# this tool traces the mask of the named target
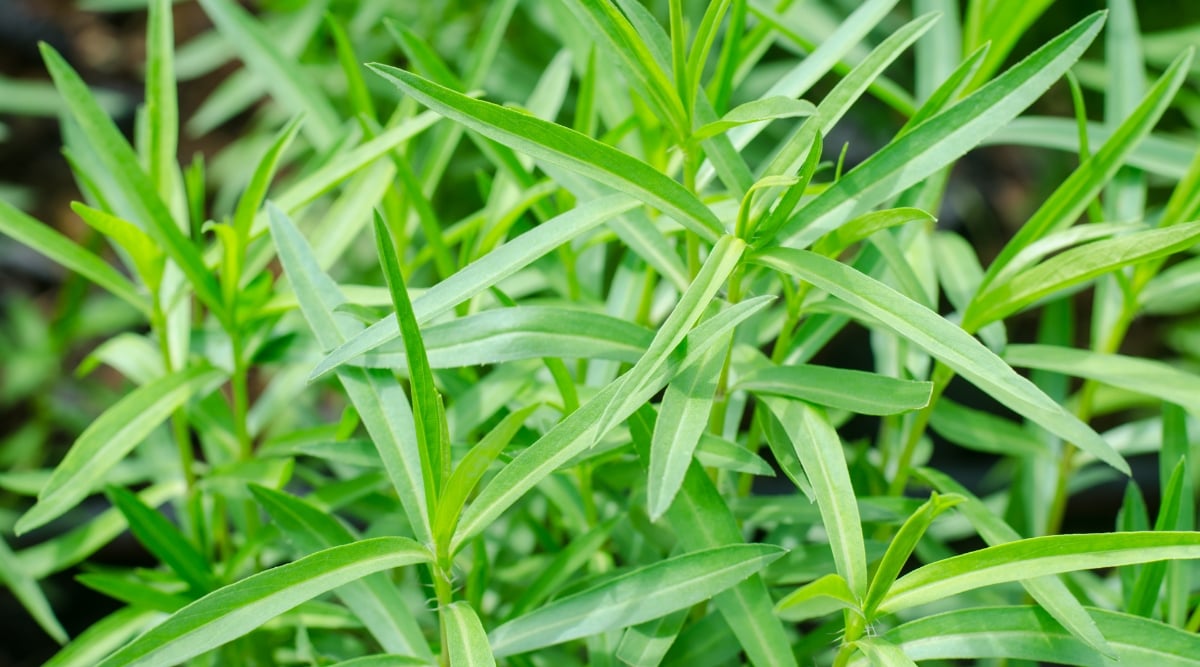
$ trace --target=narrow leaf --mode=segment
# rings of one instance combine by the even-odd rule
[[[987,348],[960,328],[881,283],[845,265],[809,252],[787,249],[774,249],[759,253],[758,261],[784,272],[796,275],[841,299],[899,335],[911,341],[1011,409],[1096,456],[1118,470],[1128,474],[1129,466],[1114,449],[1089,427],[1018,374]]]
[[[467,97],[403,70],[385,65],[371,64],[371,68],[405,92],[437,112],[500,143],[538,159],[572,171],[614,188],[664,212],[706,240],[715,241],[723,231],[723,226],[710,210],[680,184],[647,164],[605,144],[567,128],[512,109]]]
[[[734,387],[760,394],[782,396],[863,414],[878,415],[896,414],[925,407],[931,399],[932,382],[903,380],[868,372],[813,365],[802,364],[789,366],[765,366],[752,371],[740,379]]]
[[[1200,558],[1200,534],[1189,532],[1165,532],[1129,532],[1105,534],[1057,535],[1025,539],[989,547],[925,565],[897,580],[879,607],[880,613],[890,613],[953,596],[980,587],[1052,574],[1165,560]]]
[[[177,664],[245,635],[273,618],[323,593],[376,572],[430,561],[430,555],[422,546],[406,538],[380,537],[331,548],[251,576],[213,592],[186,606],[100,663],[100,667],[124,667]]]
[[[74,507],[96,489],[107,473],[192,395],[211,386],[222,377],[220,372],[206,366],[195,366],[164,376],[142,386],[125,396],[91,423],[70,448],[38,496],[38,502],[16,523],[16,532],[20,534],[49,523]]]
[[[743,544],[726,546],[685,554],[647,566],[609,580],[592,588],[553,602],[531,613],[508,622],[495,629],[490,636],[493,649],[497,656],[510,655],[647,621],[703,601],[741,581],[783,555],[783,550],[772,545]]]
[[[450,664],[456,667],[495,667],[495,660],[488,642],[488,638],[475,612],[467,602],[456,602],[443,609],[442,617],[446,632],[447,650]]]

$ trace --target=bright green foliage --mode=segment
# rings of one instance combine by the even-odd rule
[[[0,233],[72,272],[52,320],[35,300],[13,296],[0,329],[0,407],[30,420],[2,433],[0,581],[61,650],[47,665],[640,666],[945,665],[992,660],[1084,665],[1200,665],[1196,511],[1200,260],[1200,165],[1193,26],[1145,35],[1131,1],[1085,17],[1071,3],[927,0],[844,3],[824,1],[265,2],[253,14],[231,0],[200,0],[212,28],[177,48],[171,0],[91,0],[97,11],[146,11],[145,90],[131,140],[110,115],[117,106],[48,45],[42,48],[51,86],[0,81],[0,111],[62,117],[64,153],[81,189],[79,238],[0,201]],[[71,638],[44,578],[79,565],[127,531],[156,565],[90,567],[77,581],[125,606]],[[1020,225],[988,235],[970,202],[1002,186],[982,143],[1025,144],[1009,158],[1040,178],[1003,217]],[[1076,494],[1116,478],[1127,490],[1110,532],[1072,533]],[[180,131],[201,134],[237,117],[242,133],[217,153],[182,164]],[[198,109],[179,91],[205,74],[221,80]],[[1135,456],[1156,458],[1159,482],[1131,476]],[[973,471],[956,467],[951,448],[970,449]],[[64,377],[64,359],[82,359],[77,376]]]

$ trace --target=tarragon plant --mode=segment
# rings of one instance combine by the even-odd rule
[[[14,456],[0,483],[9,495],[0,576],[46,633],[64,645],[47,665],[673,665],[950,664],[954,660],[1137,665],[1200,665],[1196,514],[1197,305],[1200,180],[1192,28],[1142,36],[1131,0],[1121,0],[1022,50],[1072,3],[927,0],[870,0],[844,13],[838,3],[742,0],[273,3],[256,16],[232,0],[198,0],[215,29],[175,49],[172,1],[148,2],[144,98],[131,139],[117,129],[104,103],[51,46],[42,50],[61,113],[65,152],[83,197],[70,207],[107,245],[86,246],[0,201],[0,230],[92,284],[78,313],[118,313],[59,351],[87,351],[80,373],[115,370],[99,400],[56,409],[86,414],[66,451]],[[985,252],[937,218],[976,185],[951,176],[955,163],[988,141],[1070,151],[1070,166],[1044,184],[1003,247]],[[124,605],[69,638],[39,581],[83,563],[77,580]],[[1129,489],[1110,533],[1068,533],[1072,497],[1114,479]],[[179,130],[202,134],[238,115],[245,135],[209,159],[178,155]],[[88,567],[89,557],[127,530],[155,560],[156,567]],[[1173,358],[1123,355],[1126,335],[1151,314]],[[201,107],[181,118],[178,87],[239,61]],[[856,162],[828,138],[867,123],[887,136]],[[938,462],[959,447],[989,468],[982,482]],[[1129,480],[1133,455],[1156,461],[1159,476]],[[828,351],[845,339],[866,347],[849,363]],[[1029,111],[1049,90],[1068,112]]]

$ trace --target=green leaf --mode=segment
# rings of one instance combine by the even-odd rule
[[[839,574],[831,573],[815,580],[794,591],[783,598],[775,605],[775,612],[782,618],[791,622],[798,622],[820,617],[845,609],[858,610],[861,603],[850,589],[845,579]]]
[[[840,438],[821,410],[803,403],[768,397],[763,400],[787,430],[798,458],[810,483],[824,523],[838,573],[844,578],[855,599],[863,599],[867,592],[867,562],[860,515]]]
[[[454,603],[443,609],[442,617],[446,633],[447,648],[450,664],[456,667],[494,667],[496,663],[489,645],[487,636],[475,612],[468,603],[459,601]]]
[[[1045,612],[1035,607],[997,607],[977,609],[960,609],[919,619],[902,625],[882,636],[902,648],[914,660],[960,659],[969,661],[995,658],[1036,661],[1049,664],[1093,665],[1114,664],[1103,660],[1091,649],[1067,633]],[[1100,609],[1087,609],[1103,634],[1110,639],[1118,664],[1180,667],[1200,665],[1200,637],[1193,633],[1148,619]]]
[[[129,304],[148,317],[150,312],[148,301],[127,278],[102,259],[78,245],[57,231],[20,211],[5,201],[0,200],[0,232],[5,234],[102,287]]]
[[[877,566],[871,580],[870,585],[863,603],[863,611],[869,622],[872,618],[875,610],[884,597],[933,521],[941,513],[965,501],[965,497],[954,494],[938,495],[935,491],[928,500],[909,516],[896,533],[883,557]]]
[[[905,190],[948,165],[1012,119],[1044,93],[1081,55],[1099,32],[1104,19],[1103,13],[1096,13],[1083,20],[971,95],[891,142],[842,178],[789,220],[780,233],[788,245],[804,247],[841,225],[847,218],[865,211]]]
[[[968,408],[943,397],[936,404],[930,416],[930,426],[939,435],[964,448],[1003,456],[1024,457],[1044,457],[1050,455],[1050,449],[1044,441],[1018,424],[985,411]]]
[[[427,505],[432,510],[450,470],[449,442],[443,440],[440,426],[445,418],[442,409],[441,397],[436,388],[423,341],[401,269],[394,242],[380,214],[375,212],[374,227],[376,246],[402,336],[410,381],[415,430],[425,487]]]
[[[1087,206],[1125,162],[1128,155],[1148,134],[1168,107],[1176,92],[1184,81],[1191,59],[1190,50],[1176,59],[1130,116],[1116,129],[1100,148],[1064,181],[1009,242],[989,267],[982,286],[986,293],[999,272],[1022,250],[1051,231],[1072,225]]]
[[[336,139],[340,125],[338,115],[311,75],[304,72],[295,59],[284,55],[264,26],[239,5],[229,0],[200,0],[201,6],[231,47],[236,50],[245,64],[284,107],[303,110],[307,119],[304,130],[311,143],[319,149],[328,148]]]
[[[897,580],[879,606],[879,613],[891,613],[954,596],[979,587],[1086,569],[1102,568],[1164,560],[1200,558],[1200,534],[1189,532],[1165,532],[1130,532],[1106,534],[1057,535],[1024,539],[997,545],[931,563],[915,570]]]
[[[409,95],[441,114],[504,145],[556,166],[575,172],[618,190],[664,212],[704,239],[714,242],[723,232],[723,225],[707,207],[677,182],[640,160],[570,129],[509,108],[470,98],[398,68],[372,63],[370,67]]]
[[[406,655],[415,655],[432,661],[433,655],[417,623],[396,586],[386,574],[376,573],[346,584],[336,589],[336,593],[386,651]],[[355,542],[357,537],[331,514],[304,500],[279,491],[251,484],[250,491],[292,544],[300,555],[307,555],[329,548]]]
[[[216,588],[217,581],[207,560],[182,532],[179,528],[128,490],[114,486],[108,486],[106,495],[125,517],[133,534],[143,546],[160,561],[175,571],[197,596]]]
[[[868,372],[814,365],[801,364],[788,366],[766,366],[754,370],[739,379],[735,387],[758,394],[782,396],[862,414],[879,415],[895,414],[922,408],[929,404],[933,386],[931,382],[903,380]]]
[[[1059,578],[1052,576],[1023,579],[1020,583],[1038,603],[1075,637],[1106,656],[1116,655],[1113,649],[1074,595]],[[918,473],[934,487],[944,493],[951,493],[966,499],[958,506],[958,511],[966,518],[988,545],[995,545],[1022,539],[1020,534],[988,509],[985,504],[952,478],[938,471],[923,467]]]
[[[359,414],[383,461],[390,480],[398,495],[407,517],[418,539],[425,542],[431,539],[430,519],[421,467],[421,457],[409,405],[403,389],[390,370],[347,368],[339,369],[338,377]],[[308,243],[288,217],[274,205],[268,203],[272,236],[285,272],[299,301],[301,309],[319,343],[327,350],[341,344],[357,330],[351,320],[334,312],[345,300],[330,277],[320,269]]]
[[[685,340],[686,357],[672,356],[637,390],[627,390],[622,377],[608,384],[590,400],[557,424],[537,441],[519,454],[488,483],[465,512],[456,531],[452,554],[468,539],[477,534],[545,477],[576,455],[591,447],[601,435],[600,419],[607,405],[623,398],[622,407],[612,415],[613,425],[641,406],[680,370],[696,360],[725,333],[767,305],[771,297],[762,297],[741,302],[710,318],[692,330]],[[628,391],[631,396],[621,397],[621,391]]]
[[[276,135],[274,140],[258,162],[246,188],[239,198],[234,212],[233,225],[243,243],[250,238],[254,219],[260,208],[283,155],[302,124],[302,117],[297,116],[287,123]]]
[[[1004,318],[1043,298],[1123,267],[1183,251],[1194,245],[1200,238],[1200,222],[1177,225],[1163,229],[1155,229],[1086,244],[1060,253],[1034,267],[1021,272],[1010,280],[998,284],[994,282],[978,293],[964,317],[964,327],[973,330],[987,323]]]
[[[615,216],[635,208],[636,202],[622,195],[612,195],[585,204],[543,223],[494,250],[433,287],[414,300],[413,305],[418,324],[423,324],[524,268],[560,245],[589,231]],[[310,379],[318,378],[350,360],[401,335],[395,316],[388,316],[333,351],[314,369]]]
[[[784,551],[777,546],[758,544],[742,544],[697,551],[661,561],[614,578],[581,592],[555,601],[537,610],[499,626],[490,635],[493,651],[499,656],[515,654],[644,622],[693,605],[707,599],[741,581],[783,555]]]
[[[693,281],[664,322],[660,325],[650,346],[634,366],[618,382],[622,385],[602,414],[596,438],[600,437],[619,421],[614,416],[619,413],[631,414],[637,407],[633,402],[648,379],[659,370],[712,302],[716,294],[739,263],[746,244],[737,237],[726,235],[715,245]]]
[[[731,631],[752,664],[776,667],[795,667],[797,663],[783,624],[772,612],[772,600],[762,577],[754,575],[715,597],[714,602],[725,622],[718,625]],[[667,513],[667,519],[683,550],[693,551],[743,543],[742,527],[712,481],[698,463],[693,463],[688,470],[681,487]],[[630,418],[630,431],[644,468],[648,466],[654,416],[653,407],[643,406]]]
[[[0,580],[46,633],[59,644],[65,644],[68,640],[67,633],[58,620],[49,602],[34,577],[30,575],[4,539],[0,539]]]
[[[657,521],[670,506],[683,480],[699,441],[707,426],[719,378],[725,360],[728,344],[716,344],[696,363],[684,369],[666,388],[653,434],[647,483],[647,511],[652,521]]]
[[[1089,427],[1043,393],[965,331],[892,289],[850,267],[809,252],[789,249],[771,249],[758,254],[756,261],[801,278],[832,294],[899,335],[911,341],[1005,405],[1051,432],[1073,443],[1127,475],[1128,465],[1114,449]]]
[[[906,655],[901,648],[885,640],[877,638],[857,640],[854,645],[866,656],[873,667],[916,667],[916,663]]]
[[[121,646],[160,616],[160,612],[142,608],[126,607],[98,620],[81,633],[69,644],[43,665],[43,667],[92,667]]]
[[[511,441],[526,420],[541,404],[534,404],[509,414],[469,451],[458,464],[448,479],[438,501],[433,526],[435,542],[440,548],[449,546],[463,508],[469,495],[483,478],[491,464]]]
[[[164,255],[151,237],[130,222],[77,202],[72,202],[71,209],[93,228],[116,243],[128,253],[142,281],[153,292],[157,292],[161,284],[165,261]]]
[[[49,523],[74,507],[96,489],[108,471],[120,461],[195,393],[202,393],[222,378],[222,373],[207,366],[194,366],[187,369],[161,377],[138,388],[125,396],[91,423],[73,444],[39,494],[37,503],[16,523],[16,532],[20,534]]]
[[[424,328],[422,334],[432,368],[457,368],[544,357],[557,358],[610,359],[632,363],[636,362],[650,345],[654,334],[644,327],[624,319],[569,307],[519,306],[488,310]],[[403,369],[408,365],[401,346],[392,341],[349,363],[373,367]]]
[[[1014,366],[1040,369],[1092,380],[1131,391],[1178,403],[1193,414],[1200,415],[1200,376],[1166,362],[1115,354],[1106,354],[1066,347],[1045,345],[1011,345],[1005,350],[1004,359]]]
[[[130,219],[141,226],[181,268],[198,298],[220,318],[225,316],[215,279],[204,263],[192,240],[185,235],[163,202],[146,173],[140,168],[138,158],[113,122],[100,107],[78,75],[52,47],[42,42],[41,51],[47,67],[69,111],[109,176],[114,179],[136,215]]]
[[[148,138],[149,174],[155,190],[168,202],[174,190],[178,168],[176,161],[179,119],[174,64],[174,18],[170,0],[152,0],[148,4],[145,75],[146,118]]]
[[[722,116],[720,120],[708,123],[695,130],[692,134],[692,141],[702,141],[735,127],[751,123],[787,118],[792,118],[812,115],[817,108],[808,101],[781,96],[772,96],[758,99],[739,105]]]
[[[901,207],[867,213],[852,220],[826,235],[814,245],[813,251],[823,255],[834,257],[853,244],[865,239],[882,230],[915,222],[931,223],[937,221],[932,215],[920,209],[908,207]]]
[[[511,617],[520,616],[536,608],[569,581],[576,572],[590,562],[607,542],[614,528],[622,517],[614,517],[596,525],[585,533],[577,536],[567,542],[566,546],[556,553],[551,561],[529,585],[524,587],[520,595],[515,601],[512,608]]]
[[[380,537],[326,549],[293,562],[264,571],[217,590],[186,606],[100,663],[100,667],[173,664],[182,662],[247,634],[273,618],[323,593],[376,572],[430,561],[430,554],[422,546],[406,538]]]
[[[695,453],[695,458],[704,466],[762,476],[774,476],[774,471],[770,465],[756,453],[751,451],[742,445],[704,432],[700,437]]]

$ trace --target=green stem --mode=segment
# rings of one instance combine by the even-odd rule
[[[453,601],[453,594],[450,579],[448,573],[451,563],[440,563],[430,564],[430,573],[433,580],[439,611],[439,630],[441,641],[441,649],[439,655],[439,666],[444,667],[450,667],[448,648],[448,640],[445,620],[442,615]]]
[[[897,460],[896,474],[890,483],[887,491],[888,495],[899,495],[903,493],[911,472],[911,465],[918,443],[925,432],[937,401],[953,376],[953,371],[938,361],[932,375],[933,387],[929,403],[917,413],[908,431],[907,437]]]

